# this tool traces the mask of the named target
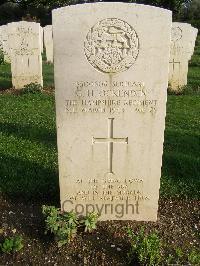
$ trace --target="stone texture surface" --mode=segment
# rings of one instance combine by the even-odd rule
[[[198,33],[198,29],[191,26],[191,32],[190,43],[191,53],[190,60],[192,56],[193,55],[196,41]]]
[[[135,220],[156,221],[157,217],[164,135],[166,108],[171,27],[172,20],[171,11],[143,5],[119,3],[95,3],[65,7],[53,11],[54,59],[56,94],[56,108],[61,208],[66,211],[74,210],[81,215],[93,210],[99,212],[101,220]]]
[[[44,27],[40,26],[41,34],[41,53],[43,53],[44,45],[44,33],[43,28]]]
[[[20,22],[14,22],[8,24],[9,30],[9,39],[11,55],[11,61],[12,83],[14,88],[19,89],[23,88],[26,84],[35,83],[43,85],[42,70],[41,44],[41,35],[40,24],[33,22],[28,22],[22,21]]]
[[[0,26],[0,49],[2,49],[4,56],[4,61],[8,63],[10,63],[10,49],[8,39],[8,27],[7,25],[4,25]]]
[[[52,25],[48,25],[44,27],[44,42],[46,50],[46,54],[47,62],[53,63],[53,40]]]
[[[188,63],[194,51],[195,42],[197,35],[196,29],[189,25],[191,24],[174,22],[172,25],[172,29],[171,50],[170,54],[169,73],[169,87],[171,91],[173,91],[180,92],[187,83],[188,65]]]

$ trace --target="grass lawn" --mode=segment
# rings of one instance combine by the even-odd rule
[[[58,165],[57,159],[56,135],[54,93],[41,93],[17,95],[3,92],[0,97],[0,207],[8,214],[8,206],[2,207],[5,202],[9,202],[9,206],[14,213],[21,209],[29,222],[30,210],[35,216],[35,205],[38,213],[39,206],[47,203],[59,205]],[[162,174],[161,187],[160,213],[164,220],[162,225],[149,225],[162,231],[163,236],[168,229],[171,235],[163,237],[167,243],[176,242],[186,250],[190,249],[190,241],[196,240],[192,243],[196,246],[197,237],[193,224],[197,221],[196,212],[199,206],[200,192],[200,78],[200,37],[198,40],[195,53],[190,63],[187,87],[182,95],[169,95],[168,98]],[[112,259],[115,265],[123,265],[129,247],[127,243],[122,245],[123,239],[113,238],[114,232],[121,232],[122,225],[119,221],[111,224],[100,223],[98,236],[103,243],[98,246],[91,246],[97,241],[94,235],[78,239],[79,245],[75,242],[74,246],[87,245],[88,254],[93,251],[98,252],[105,245],[108,250],[104,252],[107,260]],[[21,219],[19,214],[19,222],[12,220],[12,225],[18,228],[26,240],[34,243],[33,238],[36,237],[35,251],[37,256],[42,256],[48,251],[47,257],[58,250],[53,246],[43,247],[46,240],[40,238],[41,232],[32,237],[26,231],[28,227],[21,227],[25,220]],[[4,90],[12,87],[11,80],[10,65],[0,65],[0,88]],[[53,87],[53,65],[43,64],[44,87]],[[122,250],[123,254],[117,253],[107,245],[108,239],[117,243],[123,246]],[[68,250],[72,262],[80,263],[79,259],[70,254],[81,254],[82,250],[72,246]],[[32,223],[42,224],[40,216],[36,214],[35,218],[31,218]],[[180,230],[170,229],[172,219]],[[65,259],[64,255],[58,252],[61,261]],[[36,259],[29,260],[34,261],[35,265],[39,265]],[[181,230],[184,230],[185,238],[181,235]],[[32,230],[37,225],[29,225]],[[90,253],[90,258],[98,256]],[[176,208],[175,217],[171,216]],[[135,223],[131,225],[137,230]],[[175,200],[171,206],[170,200]],[[191,218],[190,225],[187,221]],[[93,259],[93,265],[97,265]],[[182,243],[182,236],[185,242]],[[187,206],[191,206],[189,211]],[[122,261],[122,264],[116,264]]]

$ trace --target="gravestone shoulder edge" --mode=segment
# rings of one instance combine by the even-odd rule
[[[60,15],[60,13],[74,11],[76,12],[79,9],[87,9],[91,8],[91,9],[95,8],[95,10],[99,8],[108,8],[112,9],[112,7],[117,9],[119,6],[122,7],[136,9],[137,7],[137,12],[139,12],[139,8],[142,11],[149,10],[152,16],[152,12],[154,12],[157,14],[159,11],[162,15],[166,14],[167,15],[171,15],[172,17],[172,11],[162,8],[148,5],[131,3],[127,3],[121,2],[122,3],[116,2],[103,2],[101,3],[91,3],[79,4],[61,7],[56,9],[52,10],[52,14],[53,16]]]

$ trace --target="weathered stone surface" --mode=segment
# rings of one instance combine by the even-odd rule
[[[28,22],[22,21],[20,22],[14,22],[8,24],[9,30],[9,40],[11,55],[11,60],[12,82],[13,86],[17,89],[21,89],[26,85],[31,83],[35,83],[43,85],[42,70],[41,44],[41,35],[40,24],[33,22]]]
[[[195,42],[197,34],[196,30],[189,24],[185,23],[181,23],[175,22],[172,25],[172,29],[171,50],[170,54],[169,73],[169,89],[172,91],[180,92],[187,83],[188,65],[188,63],[194,51]]]
[[[172,17],[171,12],[163,9],[143,5],[119,3],[95,3],[65,7],[53,11],[54,60],[56,95],[57,130],[58,146],[61,206],[64,211],[74,210],[81,215],[89,211],[99,211],[101,220],[146,220],[156,221],[157,215],[164,136],[170,46],[171,24]]]
[[[0,48],[3,52],[4,56],[4,61],[8,63],[10,63],[10,48],[8,40],[8,29],[7,25],[4,25],[0,26]]]
[[[46,54],[47,62],[53,63],[53,40],[52,25],[48,25],[44,27],[44,42],[46,50]]]
[[[190,60],[192,56],[193,55],[196,41],[198,33],[198,29],[191,26],[191,32],[190,43],[191,53]]]
[[[44,43],[44,35],[43,37],[44,33],[42,25],[40,28],[41,32],[41,53],[43,53]]]

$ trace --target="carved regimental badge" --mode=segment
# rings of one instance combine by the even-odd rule
[[[171,35],[172,42],[175,42],[181,39],[182,37],[182,29],[179,27],[172,27],[172,35],[171,33],[172,37]]]
[[[134,63],[138,55],[139,51],[139,40],[137,34],[133,28],[133,27],[124,21],[114,18],[108,18],[99,22],[91,28],[86,37],[86,40],[84,45],[85,53],[87,59],[92,66],[96,69],[102,72],[107,73],[115,73],[124,71],[130,68]]]

